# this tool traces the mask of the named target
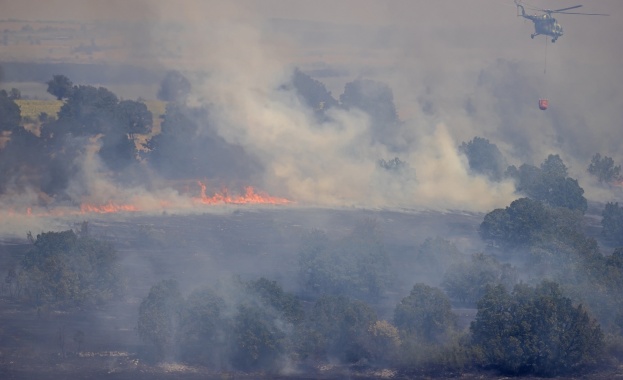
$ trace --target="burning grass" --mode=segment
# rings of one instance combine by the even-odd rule
[[[7,209],[0,208],[0,216],[5,216],[7,220],[17,218],[44,217],[60,218],[70,216],[80,216],[92,214],[118,214],[139,213],[152,214],[186,212],[194,213],[204,211],[215,206],[235,205],[239,206],[254,205],[269,205],[280,206],[295,203],[291,200],[273,196],[255,190],[252,186],[246,186],[242,192],[231,192],[226,187],[216,192],[209,193],[205,183],[198,181],[199,191],[191,189],[179,190],[170,189],[166,192],[162,192],[160,197],[157,195],[120,197],[116,199],[99,200],[95,199],[84,200],[78,204],[55,204],[53,200],[44,206],[38,205],[25,205],[20,208],[13,206]]]

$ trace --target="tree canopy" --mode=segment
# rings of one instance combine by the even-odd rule
[[[475,304],[485,293],[488,286],[501,284],[507,287],[511,287],[517,283],[518,274],[517,269],[507,263],[502,263],[493,256],[482,253],[472,254],[470,262],[452,264],[443,277],[442,285],[445,290],[452,299],[461,303]]]
[[[217,292],[209,288],[205,287],[193,291],[184,302],[180,313],[179,328],[177,335],[177,341],[179,345],[180,358],[189,363],[206,365],[219,368],[226,365],[230,348],[228,337],[230,333],[231,323],[228,317],[227,303]]]
[[[192,87],[190,82],[183,74],[176,70],[169,70],[166,74],[161,83],[157,95],[158,99],[169,102],[183,102],[190,93]]]
[[[616,244],[623,245],[623,207],[619,206],[619,202],[608,202],[604,207],[602,214],[602,219],[601,223],[602,227],[602,236]]]
[[[600,361],[604,342],[603,334],[599,326],[581,305],[574,306],[569,298],[565,297],[556,283],[544,281],[534,288],[524,284],[516,285],[511,294],[501,285],[489,287],[485,295],[478,303],[478,310],[476,318],[471,324],[473,344],[483,353],[486,363],[508,374],[532,374],[550,376],[569,373],[579,368],[592,365]]]
[[[180,292],[178,283],[174,280],[164,280],[153,286],[152,286],[147,297],[143,299],[139,307],[138,324],[137,328],[139,336],[145,344],[148,351],[147,357],[157,361],[172,358],[176,341],[176,331],[178,327],[183,305],[183,298]]]
[[[439,289],[420,283],[414,285],[409,295],[401,300],[399,304],[395,307],[393,319],[394,324],[405,337],[417,340],[421,340],[427,343],[437,343],[442,342],[447,339],[449,332],[453,331],[456,326],[456,317],[453,313],[449,298]]]
[[[142,154],[152,168],[164,177],[173,179],[204,178],[236,179],[240,177],[249,178],[255,173],[261,171],[261,166],[239,146],[230,143],[217,134],[210,122],[210,109],[206,107],[191,108],[175,103],[168,103],[161,124],[161,133],[152,136],[147,142],[146,147],[148,151]]]
[[[64,100],[56,118],[41,116],[39,134],[20,126],[20,109],[14,102],[6,97],[6,93],[0,91],[0,129],[10,130],[9,140],[0,149],[0,192],[9,191],[5,183],[12,183],[15,189],[31,188],[46,195],[46,199],[70,199],[77,194],[68,194],[67,189],[72,179],[79,189],[81,180],[86,180],[78,175],[84,167],[85,158],[92,154],[98,155],[104,165],[95,169],[110,170],[111,178],[119,180],[124,177],[124,169],[139,166],[138,154],[141,141],[136,135],[150,133],[153,122],[152,115],[145,104],[139,101],[121,100],[112,92],[105,88],[86,85],[73,85],[69,79],[62,75],[54,75],[53,79],[48,82],[50,91]]]
[[[567,177],[567,169],[559,155],[554,155],[550,154],[539,167],[526,164],[521,165],[518,170],[515,166],[509,167],[506,171],[506,175],[515,179],[517,191],[524,194],[530,198],[540,201],[555,207],[565,207],[574,210],[578,210],[584,213],[588,207],[588,203],[586,199],[583,195],[584,191],[579,185],[577,180]]]
[[[346,363],[354,363],[362,359],[370,357],[369,345],[372,331],[371,327],[377,322],[376,312],[366,303],[343,296],[323,296],[318,298],[309,312],[305,324],[305,337],[306,347],[302,350],[305,355],[325,360],[332,357],[337,358]]]
[[[475,173],[484,175],[493,180],[500,180],[506,167],[506,161],[502,154],[496,145],[492,143],[487,139],[477,136],[467,143],[463,142],[459,147],[459,151],[466,155],[468,159],[470,170]]]
[[[60,232],[50,232],[39,234],[34,242],[33,246],[23,257],[21,265],[29,280],[27,292],[35,302],[54,303],[60,303],[72,305],[85,305],[97,303],[109,300],[120,295],[123,288],[123,283],[118,266],[118,254],[111,244],[86,236],[76,234],[71,230]]]
[[[64,75],[56,74],[58,75],[53,75],[52,79],[46,83],[48,85],[47,92],[54,96],[59,100],[65,99],[69,97],[72,93],[73,89],[73,84],[69,78]]]
[[[484,219],[479,228],[479,233],[483,239],[492,241],[500,245],[521,246],[526,246],[536,242],[551,225],[551,219],[545,206],[539,201],[528,198],[521,198],[512,202],[509,206],[504,209],[497,209],[492,211],[485,215]]]
[[[592,158],[590,163],[587,169],[587,171],[598,179],[600,183],[607,183],[620,182],[623,178],[621,174],[621,165],[614,165],[614,161],[611,157],[605,156],[602,157],[600,153],[596,153]]]
[[[300,280],[305,290],[313,294],[345,295],[367,299],[378,298],[386,288],[390,281],[389,274],[389,259],[385,250],[382,234],[374,220],[368,220],[358,223],[350,234],[343,238],[335,241],[330,240],[324,231],[314,230],[306,235],[299,253],[299,266]]]
[[[326,88],[324,84],[314,79],[297,68],[293,71],[292,80],[292,84],[296,90],[303,102],[309,107],[323,120],[326,110],[333,108],[338,106],[338,102]]]
[[[19,107],[14,100],[10,98],[5,90],[0,90],[0,133],[3,131],[10,131],[15,128],[18,127],[21,121],[21,112]]]
[[[398,143],[395,139],[399,132],[400,122],[394,102],[393,91],[387,84],[373,80],[367,79],[358,79],[346,84],[343,92],[339,98],[341,106],[347,109],[357,108],[369,115],[373,141],[382,143],[393,149],[397,149],[400,147]]]

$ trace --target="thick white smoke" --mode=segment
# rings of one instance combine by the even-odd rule
[[[260,161],[264,169],[262,190],[308,205],[404,208],[446,208],[485,211],[506,205],[516,197],[511,183],[493,183],[469,173],[466,160],[456,147],[478,135],[496,143],[512,164],[539,164],[550,154],[560,154],[574,176],[582,177],[591,155],[598,152],[622,162],[617,138],[621,132],[620,53],[615,36],[621,27],[609,17],[595,22],[589,17],[561,18],[567,34],[547,50],[548,75],[543,76],[544,45],[529,38],[532,25],[516,18],[514,3],[484,0],[465,3],[443,0],[433,3],[422,1],[279,1],[142,1],[106,3],[58,0],[39,7],[39,1],[2,2],[9,17],[137,22],[142,32],[128,37],[156,58],[163,43],[178,56],[141,63],[182,70],[193,82],[191,105],[210,105],[210,123],[226,141],[238,144]],[[398,135],[405,149],[398,154],[371,140],[371,125],[364,111],[330,110],[330,121],[319,122],[293,91],[280,88],[290,80],[294,66],[304,71],[322,67],[340,71],[342,75],[318,78],[338,97],[347,82],[364,77],[387,83],[392,88],[399,115],[404,122]],[[166,185],[121,186],[110,180],[95,156],[89,153],[81,163],[80,177],[70,188],[77,196],[88,194],[92,201],[140,204],[142,209],[160,212],[165,204],[178,209],[193,209],[192,201]],[[410,170],[393,174],[379,169],[378,160],[396,157],[407,164]],[[617,1],[592,2],[590,11],[615,14],[622,7]],[[551,108],[546,114],[536,109],[536,99],[544,94],[551,97]],[[546,7],[555,9],[561,2]]]
[[[317,122],[309,108],[300,103],[295,93],[283,89],[280,85],[288,81],[292,73],[287,57],[263,41],[260,31],[247,24],[209,24],[209,38],[196,41],[195,58],[207,57],[209,76],[202,85],[194,87],[197,101],[208,103],[216,110],[213,124],[228,141],[239,144],[261,160],[266,169],[264,185],[268,192],[282,194],[300,203],[328,206],[447,208],[485,210],[505,204],[513,198],[512,184],[493,185],[484,179],[468,175],[467,163],[457,152],[458,141],[454,141],[445,126],[423,118],[411,120],[402,126],[404,133],[416,135],[418,143],[411,145],[401,159],[413,169],[407,175],[382,173],[377,164],[379,159],[391,159],[396,155],[380,144],[372,144],[369,121],[364,113],[358,110],[334,110],[329,112],[330,122]]]

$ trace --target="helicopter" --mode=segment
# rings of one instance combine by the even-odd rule
[[[514,0],[517,10],[522,12],[517,15],[532,21],[534,23],[535,31],[531,36],[532,40],[536,36],[540,35],[551,36],[551,43],[555,43],[557,39],[564,34],[563,28],[552,15],[553,13],[566,14],[584,15],[603,16],[608,16],[608,14],[592,13],[566,12],[570,10],[582,7],[582,5],[578,5],[554,10],[526,7],[529,9],[535,10],[544,13],[542,14],[538,14],[530,15],[526,13],[525,8],[518,0]]]

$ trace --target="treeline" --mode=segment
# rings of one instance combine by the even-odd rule
[[[364,301],[343,295],[322,295],[312,301],[305,301],[293,294],[285,292],[276,282],[260,278],[252,281],[240,281],[224,290],[205,288],[194,291],[186,298],[182,296],[175,281],[167,280],[154,285],[140,305],[138,331],[145,345],[144,357],[154,360],[175,360],[219,370],[231,370],[279,372],[285,368],[316,368],[322,364],[337,363],[362,369],[389,368],[404,373],[439,375],[493,368],[504,374],[532,374],[549,376],[587,371],[607,362],[608,354],[602,329],[582,305],[574,305],[555,282],[544,281],[534,286],[518,283],[511,292],[501,285],[486,285],[482,298],[478,301],[476,318],[467,330],[460,329],[450,300],[443,290],[421,283],[415,284],[409,294],[404,296],[385,320],[374,307]]]
[[[89,236],[88,231],[88,223],[84,222],[78,232],[72,230],[41,233],[34,238],[29,232],[28,239],[31,245],[18,262],[13,264],[7,269],[2,288],[3,293],[17,299],[22,300],[38,307],[45,306],[70,310],[77,307],[88,307],[102,304],[121,297],[125,289],[125,281],[120,268],[118,253],[112,244]]]
[[[122,99],[105,87],[76,84],[65,75],[55,74],[47,82],[48,92],[64,102],[57,115],[38,114],[35,127],[25,125],[14,95],[0,90],[0,131],[3,143],[0,147],[0,195],[35,190],[43,207],[53,200],[59,201],[78,202],[91,192],[89,179],[95,175],[117,184],[151,187],[156,179],[189,180],[208,178],[221,184],[240,183],[253,186],[261,180],[263,169],[261,161],[245,150],[244,146],[230,143],[220,136],[213,120],[211,106],[188,106],[185,101],[192,90],[191,82],[177,70],[164,73],[157,96],[167,103],[165,115],[152,115],[143,101]],[[405,148],[404,141],[399,144],[400,125],[394,103],[392,90],[385,84],[370,80],[358,80],[348,83],[338,102],[324,85],[296,69],[289,81],[278,89],[282,91],[294,90],[303,105],[310,108],[319,120],[326,120],[332,108],[339,107],[343,109],[358,108],[370,113],[372,127],[371,142],[384,144],[396,151]],[[381,159],[379,166],[388,170],[401,169],[406,165],[396,157],[388,162]],[[153,130],[155,117],[161,118],[159,131]]]
[[[177,71],[167,72],[161,83],[159,97],[168,104],[160,124],[160,133],[153,134],[154,117],[141,100],[123,100],[106,88],[87,85],[76,85],[65,75],[55,75],[48,82],[48,91],[63,102],[57,115],[39,115],[36,131],[23,125],[19,108],[7,91],[0,91],[0,131],[4,140],[0,148],[0,194],[19,193],[28,189],[37,191],[43,207],[51,200],[77,202],[92,191],[88,178],[95,175],[120,184],[150,186],[153,177],[177,179],[216,178],[220,179],[247,178],[260,168],[240,147],[228,143],[217,134],[207,119],[207,108],[187,108],[182,103],[190,91],[190,82]]]
[[[173,360],[217,370],[233,370],[278,372],[286,368],[312,368],[331,363],[362,369],[389,368],[405,374],[437,375],[495,368],[500,374],[553,376],[583,373],[619,362],[623,354],[621,292],[623,288],[623,248],[602,256],[594,240],[582,234],[577,211],[549,206],[528,198],[520,198],[506,208],[487,213],[480,227],[481,236],[492,243],[486,251],[466,256],[451,241],[431,237],[414,249],[411,257],[402,263],[416,272],[429,272],[435,280],[414,283],[407,293],[395,294],[399,288],[391,272],[392,252],[387,252],[382,231],[374,220],[360,221],[343,237],[331,237],[323,230],[309,230],[297,249],[299,290],[288,293],[278,282],[258,275],[256,279],[225,278],[183,294],[177,281],[170,279],[155,283],[140,303],[136,327],[143,344],[140,357],[153,362]],[[103,307],[110,301],[123,299],[124,283],[117,252],[110,244],[90,237],[86,222],[79,231],[47,232],[30,238],[31,245],[17,266],[8,270],[3,287],[5,294],[40,307],[65,309]],[[469,326],[459,323],[459,309],[476,308],[476,316]],[[506,232],[491,236],[491,230]]]

